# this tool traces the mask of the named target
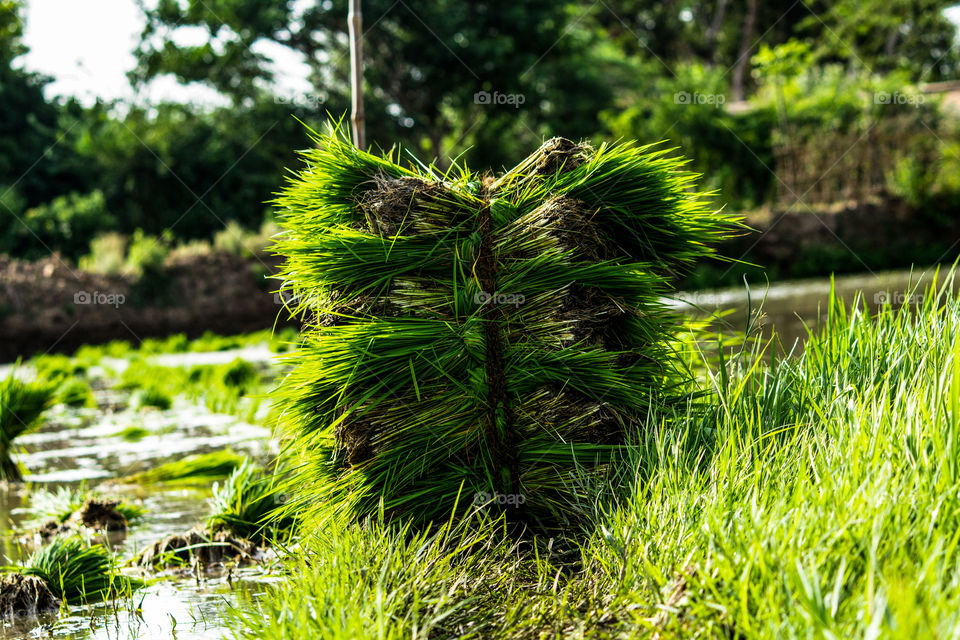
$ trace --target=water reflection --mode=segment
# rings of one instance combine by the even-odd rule
[[[788,353],[792,348],[801,349],[808,335],[807,329],[816,330],[824,321],[830,297],[831,283],[827,278],[779,282],[768,285],[753,285],[727,289],[677,293],[676,299],[668,301],[669,306],[695,317],[706,318],[726,311],[722,318],[714,319],[713,326],[728,334],[746,331],[749,314],[759,327],[764,338],[771,336],[776,330],[778,353]],[[893,306],[921,304],[926,288],[934,281],[935,269],[913,270],[836,277],[834,283],[835,291],[847,308],[859,299],[871,313],[888,300]],[[944,271],[940,271],[939,284],[945,282]],[[958,282],[953,282],[953,291],[959,290]]]

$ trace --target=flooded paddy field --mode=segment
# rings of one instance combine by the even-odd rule
[[[44,519],[42,503],[56,502],[56,496],[100,496],[132,505],[140,515],[123,531],[80,530],[77,534],[92,544],[103,544],[115,555],[118,572],[141,582],[127,594],[105,601],[63,605],[59,612],[3,619],[0,638],[220,638],[225,634],[224,615],[234,607],[251,605],[270,583],[280,578],[275,555],[266,552],[253,564],[225,560],[221,566],[205,566],[196,562],[172,568],[138,567],[136,558],[156,542],[187,531],[209,518],[215,482],[222,484],[228,474],[157,481],[147,475],[179,461],[224,455],[227,462],[245,459],[263,469],[277,456],[266,421],[270,405],[258,396],[270,388],[280,369],[269,346],[261,344],[223,351],[116,355],[68,359],[48,355],[19,366],[5,365],[0,379],[12,374],[25,380],[50,375],[51,360],[88,386],[90,396],[74,406],[59,401],[44,412],[40,426],[16,439],[14,458],[22,469],[24,481],[0,484],[0,564],[10,567],[25,565],[32,553],[49,542],[36,532]],[[191,385],[193,392],[176,392],[182,385]]]

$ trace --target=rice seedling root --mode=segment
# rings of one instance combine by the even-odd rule
[[[239,564],[255,564],[263,557],[263,551],[250,541],[236,536],[225,530],[213,531],[206,528],[196,527],[183,534],[172,534],[155,543],[141,553],[137,561],[140,566],[152,568],[183,566],[198,566],[209,569],[222,565],[229,561]]]
[[[23,616],[35,616],[42,613],[58,611],[60,604],[59,599],[55,597],[41,577],[24,575],[19,573],[9,573],[0,577],[0,615],[7,620]]]

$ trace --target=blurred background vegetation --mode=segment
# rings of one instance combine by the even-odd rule
[[[367,139],[374,147],[407,149],[420,158],[448,167],[454,157],[476,169],[509,167],[550,135],[599,140],[625,138],[678,146],[728,210],[749,212],[823,207],[839,201],[895,197],[951,230],[960,196],[960,138],[946,102],[960,73],[957,27],[944,12],[954,3],[935,0],[810,0],[800,3],[715,0],[557,2],[552,0],[434,1],[428,7],[394,0],[364,0]],[[293,151],[308,144],[302,123],[315,128],[347,111],[349,100],[346,1],[250,3],[239,0],[158,0],[140,5],[145,21],[129,82],[136,88],[161,77],[212,88],[223,98],[219,107],[186,102],[100,101],[90,105],[45,91],[51,79],[23,70],[24,0],[0,0],[0,254],[35,260],[54,253],[91,271],[135,273],[175,252],[183,254],[219,249],[241,254],[259,253],[273,231],[268,202],[296,161]],[[308,64],[311,93],[283,93],[276,82],[283,72],[263,51],[264,43],[300,54]],[[477,92],[522,97],[522,104],[483,103]]]

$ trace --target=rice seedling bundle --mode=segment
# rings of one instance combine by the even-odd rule
[[[50,406],[55,390],[54,386],[43,380],[26,382],[12,374],[0,381],[0,481],[18,482],[22,480],[22,474],[19,466],[12,457],[14,450],[14,440],[37,426],[44,411]]]
[[[635,440],[652,405],[679,397],[687,379],[674,348],[679,319],[662,303],[672,277],[713,252],[709,244],[729,235],[737,220],[712,210],[703,194],[692,191],[694,177],[664,150],[621,144],[592,147],[556,137],[502,177],[483,176],[457,165],[445,172],[418,163],[409,168],[355,148],[333,127],[303,154],[307,167],[292,177],[277,201],[283,231],[274,249],[285,258],[283,291],[293,311],[308,319],[301,347],[288,358],[294,367],[277,392],[283,423],[294,435],[294,450],[305,462],[294,479],[301,505],[362,517],[379,512],[426,522],[484,503],[525,521],[558,524],[577,520],[592,481],[603,476],[622,445]]]

